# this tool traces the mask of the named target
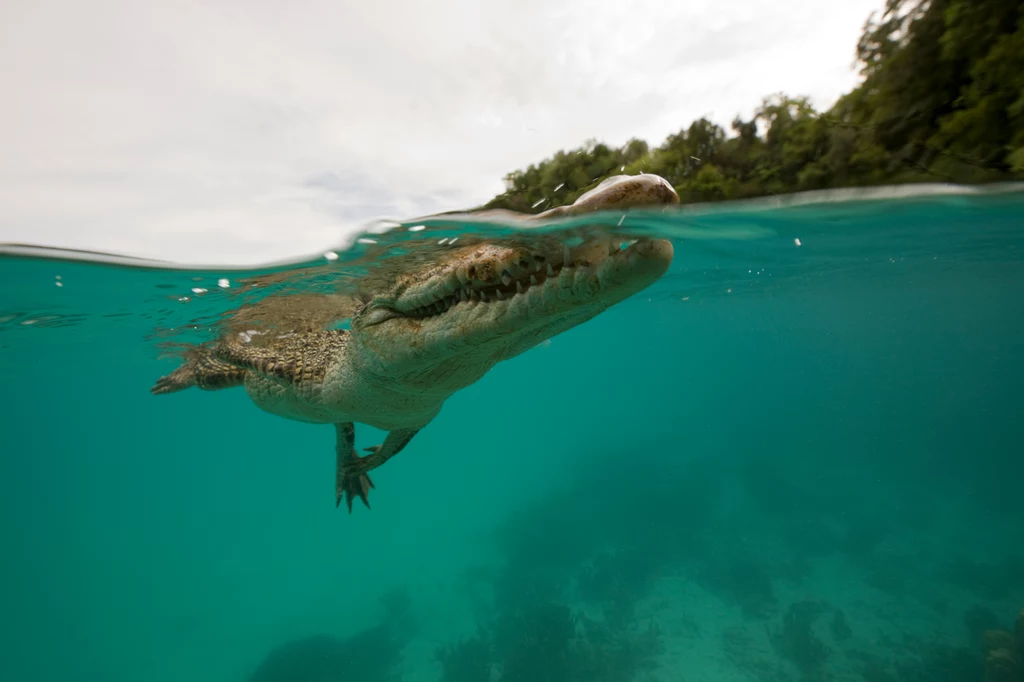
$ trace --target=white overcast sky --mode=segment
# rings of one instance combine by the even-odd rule
[[[736,113],[748,116],[764,96],[777,91],[807,95],[824,107],[858,82],[852,60],[863,22],[883,0],[385,0],[355,1],[197,0],[138,2],[127,0],[5,0],[0,6],[0,240],[103,251],[197,263],[248,264],[319,253],[374,218],[403,218],[478,205],[503,189],[502,175],[594,137],[616,146],[637,135],[654,145],[702,115],[726,127]]]

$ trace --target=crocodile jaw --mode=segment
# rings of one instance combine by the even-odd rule
[[[656,282],[670,266],[674,251],[669,241],[641,239],[624,248],[606,237],[591,240],[573,249],[548,243],[543,247],[496,243],[467,247],[449,255],[445,262],[412,274],[397,284],[390,297],[377,297],[351,321],[362,367],[383,378],[423,391],[449,394],[476,381],[496,363],[515,356],[554,336],[582,323]]]

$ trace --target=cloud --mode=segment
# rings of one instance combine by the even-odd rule
[[[469,0],[283,3],[186,0],[177,4],[105,0],[89,3],[17,0],[0,8],[0,86],[6,94],[0,117],[0,239],[201,262],[249,263],[319,252],[373,218],[401,218],[476,205],[501,190],[503,174],[594,137],[616,145],[635,135],[655,144],[703,114],[726,126],[735,114],[749,115],[763,96],[779,90],[808,95],[823,106],[853,85],[852,56],[860,26],[879,0],[835,4],[801,0],[785,3],[748,0],[690,2],[589,0],[476,2]]]

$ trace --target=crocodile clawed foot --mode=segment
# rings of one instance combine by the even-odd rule
[[[350,514],[352,510],[352,505],[355,498],[360,498],[369,510],[368,492],[375,487],[367,472],[377,467],[377,458],[372,455],[360,457],[352,453],[351,457],[347,459],[342,465],[336,486],[336,508],[345,499]],[[376,453],[379,446],[364,449]]]
[[[368,501],[368,496],[369,490],[375,487],[367,473],[356,473],[345,471],[342,476],[336,487],[336,507],[340,505],[342,498],[346,500],[349,513],[351,514],[353,501],[357,497],[362,500],[365,506],[369,509],[370,505]]]

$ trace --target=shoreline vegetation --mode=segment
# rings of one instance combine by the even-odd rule
[[[1024,5],[1017,0],[888,0],[884,10],[867,18],[855,51],[862,82],[825,111],[816,111],[807,98],[778,93],[763,99],[752,120],[733,119],[730,132],[702,117],[652,149],[646,141],[633,138],[618,149],[594,140],[505,175],[506,191],[478,209],[504,208],[531,214],[569,204],[608,177],[618,174],[655,173],[672,183],[684,204],[742,199],[813,190],[925,183],[983,184],[1024,179]]]

